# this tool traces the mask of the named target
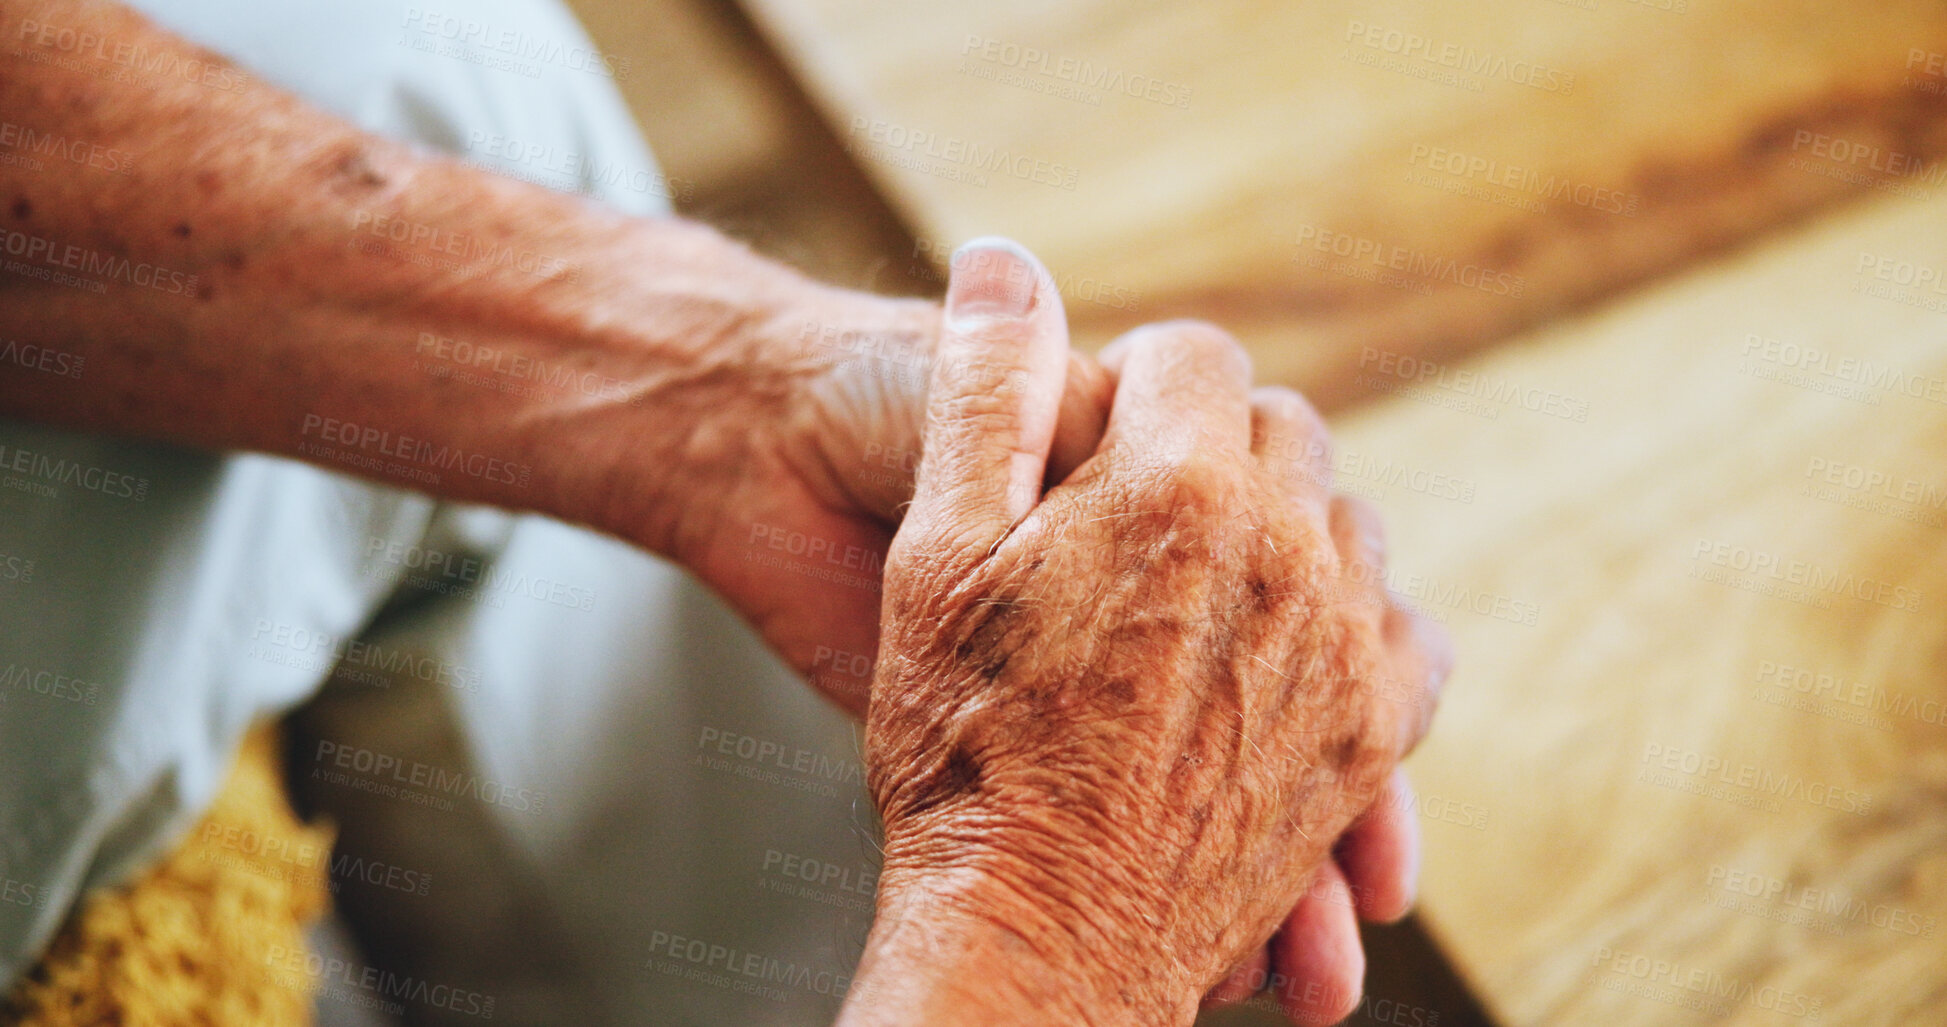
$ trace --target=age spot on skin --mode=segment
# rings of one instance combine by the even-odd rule
[[[1013,607],[1009,601],[995,598],[986,605],[979,622],[969,634],[955,646],[954,656],[959,665],[973,667],[989,682],[997,679],[1010,661],[1012,652],[1004,642],[1013,616]]]
[[[351,184],[369,189],[382,187],[387,184],[387,178],[372,166],[364,149],[360,146],[352,145],[338,155],[331,168],[333,175]]]
[[[960,643],[955,650],[955,658],[963,665],[973,667],[988,682],[998,679],[1009,661],[1011,654],[997,648],[992,641],[977,635]]]
[[[1268,582],[1261,577],[1253,574],[1248,580],[1247,584],[1254,610],[1262,611],[1270,608],[1272,589]]]
[[[1343,769],[1348,769],[1353,767],[1361,751],[1361,740],[1358,734],[1348,732],[1337,738],[1332,742],[1326,755],[1328,761],[1327,765]]]
[[[949,755],[942,773],[941,787],[951,794],[958,795],[969,793],[977,789],[982,771],[980,761],[962,745],[956,745]]]
[[[1112,709],[1119,711],[1125,709],[1134,704],[1137,696],[1136,684],[1126,678],[1116,678],[1106,684],[1105,691]]]
[[[908,812],[908,816],[915,815],[972,794],[978,790],[983,769],[979,759],[962,744],[956,744],[939,769],[932,777],[923,793]]]

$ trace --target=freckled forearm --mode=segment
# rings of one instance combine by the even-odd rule
[[[724,408],[725,383],[753,364],[751,349],[791,329],[801,309],[836,295],[691,222],[629,218],[585,201],[449,163],[365,134],[231,68],[217,81],[159,74],[128,80],[98,55],[123,45],[219,63],[115,4],[39,0],[1,5],[0,116],[18,139],[55,139],[103,159],[55,168],[0,160],[0,220],[8,261],[0,270],[0,326],[35,361],[0,360],[0,415],[203,446],[265,450],[464,498],[601,520],[599,486],[574,477],[573,463],[607,459],[625,442],[641,466],[657,466],[656,448],[688,446],[685,418]],[[63,32],[87,33],[104,42],[80,54],[62,49]],[[564,429],[613,426],[628,419],[629,440]],[[659,410],[659,418],[627,417],[630,408]],[[45,360],[79,373],[47,374]]]

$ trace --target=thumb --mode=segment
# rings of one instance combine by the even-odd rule
[[[985,237],[966,244],[954,254],[939,343],[935,349],[912,515],[922,524],[950,524],[965,545],[991,546],[1038,502],[1068,372],[1068,333],[1061,301],[1050,275],[1031,254],[1011,240]]]

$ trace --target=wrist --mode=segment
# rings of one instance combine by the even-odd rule
[[[835,288],[808,279],[700,226],[649,223],[647,232],[688,234],[652,263],[681,270],[679,280],[659,279],[648,272],[607,292],[606,303],[623,311],[618,325],[578,327],[576,344],[597,355],[622,383],[615,394],[550,416],[543,450],[568,455],[584,475],[561,490],[573,517],[691,565],[727,525],[756,515],[801,491],[823,509],[877,512],[890,523],[911,493],[910,454],[893,452],[872,409],[883,405],[913,421],[908,434],[917,441],[927,356],[938,329],[938,305]],[[905,374],[916,397],[909,402],[886,402]]]
[[[880,882],[878,914],[841,1024],[857,1027],[882,1023],[977,1024],[1187,1024],[1194,1018],[1201,990],[1191,976],[1157,948],[1155,927],[1133,931],[1122,914],[1072,888],[1074,883],[1051,867],[1028,865],[1011,853],[963,848],[951,861],[925,856],[917,860],[891,849]]]
[[[773,359],[809,369],[781,426],[778,456],[823,506],[874,515],[888,527],[895,526],[912,496],[931,361],[940,328],[940,306],[933,301],[884,297],[820,285],[778,322],[778,332],[763,345]]]
[[[635,222],[621,239],[603,240],[603,252],[590,262],[604,270],[544,299],[541,331],[558,362],[599,369],[600,392],[556,396],[531,419],[541,429],[526,444],[559,472],[547,512],[617,535],[664,555],[681,556],[685,536],[707,528],[719,502],[762,468],[809,368],[790,360],[781,342],[799,310],[819,292],[819,286],[701,225],[670,220]]]
[[[546,255],[547,277],[460,273],[416,283],[391,304],[397,323],[409,324],[414,368],[474,388],[446,388],[470,409],[421,427],[457,444],[490,447],[533,471],[532,482],[465,497],[541,512],[588,525],[680,560],[691,538],[714,531],[724,503],[786,462],[824,470],[823,454],[786,452],[804,414],[806,386],[832,364],[833,338],[936,321],[915,311],[917,305],[824,286],[706,227],[678,219],[628,219],[568,198],[497,180],[484,185],[530,226],[548,226],[518,244]],[[394,252],[352,251],[341,281],[392,280],[424,271]],[[426,404],[392,404],[390,410],[426,409]]]

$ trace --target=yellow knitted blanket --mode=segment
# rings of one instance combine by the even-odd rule
[[[181,1027],[295,1027],[312,1023],[312,981],[288,954],[305,952],[304,928],[328,907],[327,871],[331,831],[302,823],[293,813],[283,783],[280,751],[275,729],[267,725],[250,734],[215,805],[164,862],[127,887],[101,890],[87,897],[42,961],[0,1005],[0,1021],[38,1027]]]

